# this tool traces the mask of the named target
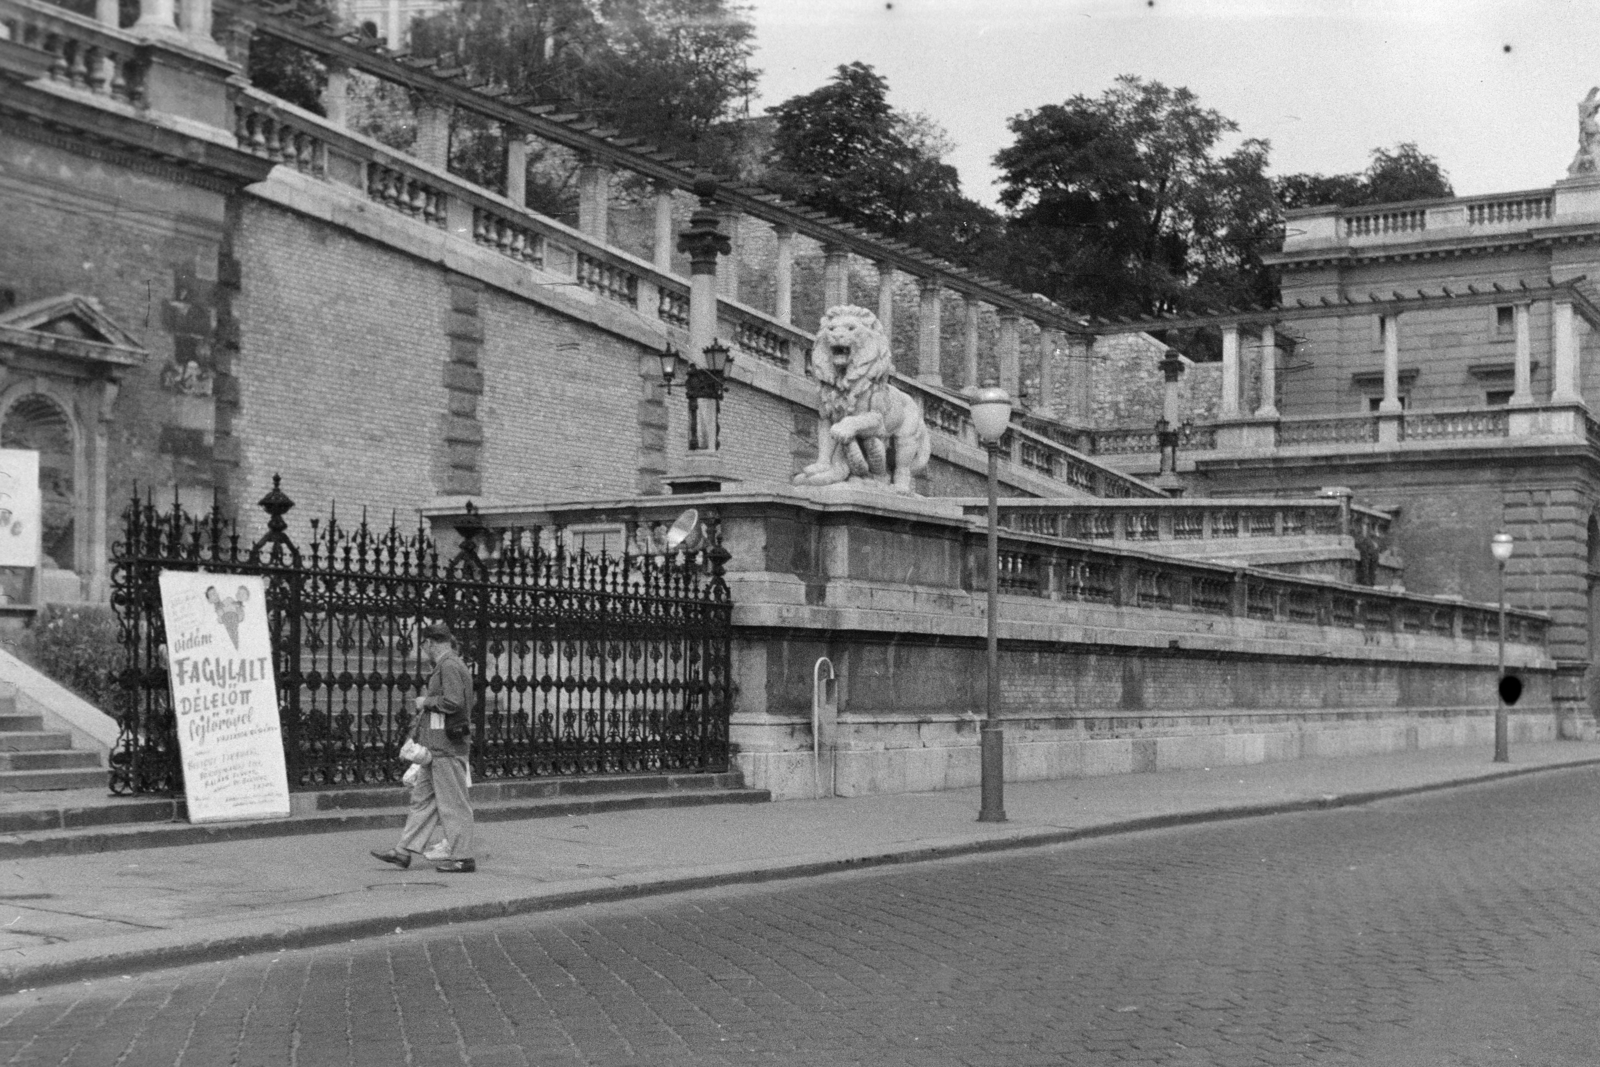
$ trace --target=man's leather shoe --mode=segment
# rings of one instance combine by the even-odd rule
[[[436,866],[436,871],[443,873],[473,873],[476,869],[475,860],[469,858],[449,861]]]
[[[402,869],[408,868],[411,861],[410,853],[396,849],[384,851],[372,850],[370,855],[381,861],[392,864]]]

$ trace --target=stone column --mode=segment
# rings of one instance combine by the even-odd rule
[[[933,385],[942,384],[942,376],[940,372],[941,354],[941,340],[942,284],[936,276],[917,279],[920,297],[918,318],[919,336],[917,367],[917,380]]]
[[[673,205],[673,187],[665,183],[656,183],[654,187],[654,230],[653,263],[658,270],[664,273],[670,273],[672,267],[673,235],[672,209]]]
[[[397,50],[402,47],[404,35],[401,19],[401,13],[400,0],[388,0],[384,34],[387,47],[391,50]]]
[[[526,207],[526,174],[528,145],[527,138],[520,129],[508,125],[505,129],[506,144],[505,197],[519,207]]]
[[[1223,419],[1237,419],[1240,413],[1239,328],[1236,323],[1223,328],[1222,339],[1221,395],[1218,416]]]
[[[1185,367],[1177,350],[1168,349],[1160,363],[1164,378],[1163,416],[1157,425],[1159,453],[1159,472],[1155,484],[1173,495],[1181,495],[1182,483],[1176,472],[1179,434],[1179,379]]]
[[[829,245],[824,248],[824,309],[849,304],[848,251],[838,246]]]
[[[775,300],[774,317],[786,324],[792,324],[794,229],[780,224],[772,227],[776,241],[775,284]]]
[[[198,50],[211,55],[222,55],[222,48],[212,38],[213,9],[212,0],[180,0],[180,8],[182,27],[181,33],[186,42]]]
[[[694,183],[694,192],[700,199],[700,205],[690,218],[690,227],[679,235],[677,249],[690,255],[689,352],[685,354],[692,363],[703,365],[703,351],[716,338],[718,307],[716,275],[718,256],[731,253],[731,244],[719,227],[721,215],[714,201],[717,188],[716,181],[702,177]],[[697,399],[690,402],[696,405],[696,419],[702,430],[715,424],[716,400]],[[715,436],[703,434],[704,440],[715,444]]]
[[[450,107],[423,101],[417,109],[418,128],[413,153],[420,160],[440,169],[446,169],[448,165]]]
[[[608,243],[608,214],[610,187],[610,173],[608,168],[591,160],[583,163],[578,171],[579,199],[579,230],[603,245]]]
[[[1255,415],[1261,418],[1278,418],[1278,412],[1275,405],[1276,387],[1276,348],[1275,329],[1272,324],[1262,326],[1260,338],[1261,399]]]
[[[980,386],[978,353],[979,347],[980,303],[975,297],[969,296],[965,300],[965,319],[962,388],[975,390]]]
[[[1019,316],[1015,310],[1001,309],[999,313],[999,343],[998,347],[999,385],[1012,399],[1015,405],[1020,399],[1020,358],[1018,328]]]
[[[1058,383],[1057,354],[1062,342],[1062,334],[1059,330],[1041,327],[1040,336],[1040,407],[1048,416],[1057,417],[1056,410],[1059,388]]]
[[[1530,303],[1523,302],[1514,305],[1515,341],[1514,374],[1514,391],[1509,403],[1514,406],[1531,405],[1534,401],[1531,386],[1531,358]]]
[[[328,122],[340,128],[346,128],[348,124],[348,66],[330,58],[324,61],[328,78],[321,99]]]
[[[1399,414],[1404,410],[1399,397],[1399,360],[1398,353],[1399,315],[1392,313],[1382,318],[1382,329],[1384,345],[1383,396],[1378,409],[1380,414]]]
[[[893,339],[893,300],[894,268],[888,262],[878,262],[876,266],[878,271],[878,281],[877,316],[886,337]]]
[[[117,0],[97,0],[95,11],[95,20],[102,25],[115,29],[119,26],[119,5]]]
[[[1555,300],[1553,304],[1553,358],[1552,403],[1582,403],[1582,397],[1576,325],[1572,302],[1568,300]]]
[[[140,0],[140,15],[131,30],[141,36],[162,36],[173,37],[178,35],[174,0]]]
[[[728,238],[730,243],[729,264],[727,269],[718,272],[718,291],[722,298],[732,301],[738,301],[740,289],[739,265],[741,253],[741,212],[723,205],[721,230]]]

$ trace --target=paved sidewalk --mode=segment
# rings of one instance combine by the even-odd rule
[[[1564,767],[1600,767],[1600,745],[1575,742],[1515,745],[1510,765],[1492,763],[1488,748],[1460,748],[1176,772],[1007,784],[1005,824],[979,824],[977,790],[747,805],[627,811],[479,825],[477,874],[441,875],[419,857],[406,872],[374,861],[367,850],[392,845],[393,831],[367,830],[0,861],[0,993],[71,979],[380,934],[403,928],[479,919],[704,886],[806,876],[864,866],[1057,843],[1084,837],[1211,820],[1335,806]]]

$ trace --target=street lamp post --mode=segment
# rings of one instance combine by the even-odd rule
[[[1494,762],[1509,762],[1507,707],[1504,694],[1505,662],[1506,602],[1505,593],[1505,568],[1514,551],[1514,541],[1511,535],[1502,532],[1494,534],[1491,541],[1491,551],[1497,563],[1499,581],[1497,704],[1495,719]]]
[[[991,386],[979,390],[971,404],[972,420],[980,441],[988,452],[987,475],[987,708],[980,734],[981,805],[978,822],[1006,822],[1003,791],[1003,733],[998,717],[1000,689],[997,622],[998,600],[998,551],[997,464],[1000,445],[1010,421],[1012,403],[1005,391]]]

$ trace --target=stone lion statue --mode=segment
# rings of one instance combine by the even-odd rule
[[[811,354],[812,370],[821,387],[822,415],[827,431],[820,435],[818,460],[794,477],[797,484],[830,485],[853,479],[886,483],[896,492],[912,494],[912,475],[926,468],[932,446],[919,402],[890,383],[893,366],[889,341],[872,311],[843,304],[825,311]]]

